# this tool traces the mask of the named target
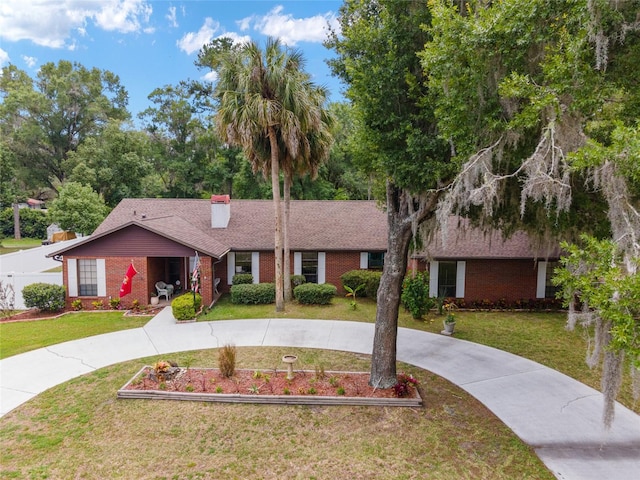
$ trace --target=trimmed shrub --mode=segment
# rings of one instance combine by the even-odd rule
[[[253,284],[253,275],[249,273],[243,273],[239,274],[235,274],[232,278],[232,285],[249,284]]]
[[[332,298],[336,295],[337,291],[336,287],[331,284],[322,284],[307,283],[298,286],[294,290],[294,297],[302,304],[316,304],[323,305],[331,303]]]
[[[306,279],[304,275],[293,275],[289,278],[291,279],[292,288],[294,289],[298,286],[306,283]]]
[[[269,304],[275,302],[275,283],[260,283],[258,284],[246,284],[232,285],[231,290],[231,302],[235,304]]]
[[[63,309],[65,305],[65,298],[66,294],[64,286],[51,284],[44,283],[34,283],[23,288],[22,293],[25,305],[30,308],[35,307],[42,311],[49,311],[54,312]]]
[[[358,288],[360,285],[364,285],[364,289],[359,291],[360,297],[368,297],[376,300],[382,272],[370,270],[352,270],[344,273],[341,277],[342,284],[354,290]]]
[[[202,298],[200,294],[195,294],[195,303],[193,293],[189,292],[174,299],[171,303],[172,310],[174,318],[181,321],[194,319],[202,304]]]
[[[364,290],[366,297],[372,298],[375,301],[377,301],[377,294],[380,284],[382,272],[378,271],[370,271],[370,272],[366,281]]]
[[[401,301],[405,309],[410,312],[414,319],[419,319],[431,309],[435,303],[433,299],[429,297],[429,276],[424,272],[417,272],[414,277],[412,274],[404,278],[403,284],[403,288],[401,297]]]

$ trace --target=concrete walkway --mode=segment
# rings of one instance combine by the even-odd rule
[[[599,392],[542,365],[499,350],[445,336],[400,328],[398,339],[398,360],[432,371],[459,386],[481,401],[525,442],[533,447],[538,455],[559,480],[636,480],[640,474],[640,416],[618,404],[614,424],[607,433],[601,423],[603,400]],[[64,343],[0,360],[0,416],[5,414],[45,390],[75,377],[115,363],[142,357],[175,352],[219,347],[230,342],[238,346],[289,346],[339,350],[370,354],[373,342],[374,324],[339,321],[282,319],[243,320],[204,322],[177,325],[168,307],[143,327]],[[46,375],[41,366],[47,365]]]

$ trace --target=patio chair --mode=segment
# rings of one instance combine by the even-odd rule
[[[164,296],[168,300],[167,301],[172,297],[173,293],[173,285],[169,284],[167,284],[162,281],[158,281],[155,285],[158,295],[158,297]]]

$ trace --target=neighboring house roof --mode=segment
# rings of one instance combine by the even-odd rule
[[[470,226],[467,220],[456,217],[451,217],[447,226],[448,230],[444,239],[441,231],[434,232],[433,237],[428,243],[425,249],[414,257],[438,260],[485,259],[536,259],[559,258],[560,250],[557,244],[547,245],[538,245],[525,231],[517,231],[507,238],[503,237],[502,232],[495,230],[486,232],[479,228]]]
[[[136,225],[204,253],[219,258],[230,250],[245,251],[272,250],[274,246],[274,209],[272,200],[230,200],[230,219],[226,228],[211,228],[211,200],[187,199],[123,199],[84,243],[90,242],[132,225]],[[386,216],[373,201],[291,201],[290,228],[289,238],[291,250],[330,251],[335,250],[386,251],[387,233]],[[52,253],[60,256],[66,249]]]

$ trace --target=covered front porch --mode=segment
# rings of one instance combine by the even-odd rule
[[[147,274],[146,283],[149,296],[157,293],[156,283],[162,282],[173,287],[173,296],[179,295],[192,289],[192,277],[195,266],[195,251],[193,256],[185,256],[147,257]],[[217,288],[219,281],[219,275],[216,275],[216,265],[211,257],[204,255],[198,255],[200,267],[199,266],[198,292],[202,295],[203,305],[209,306],[221,296]],[[159,300],[161,304],[170,304],[170,300],[163,295]]]

